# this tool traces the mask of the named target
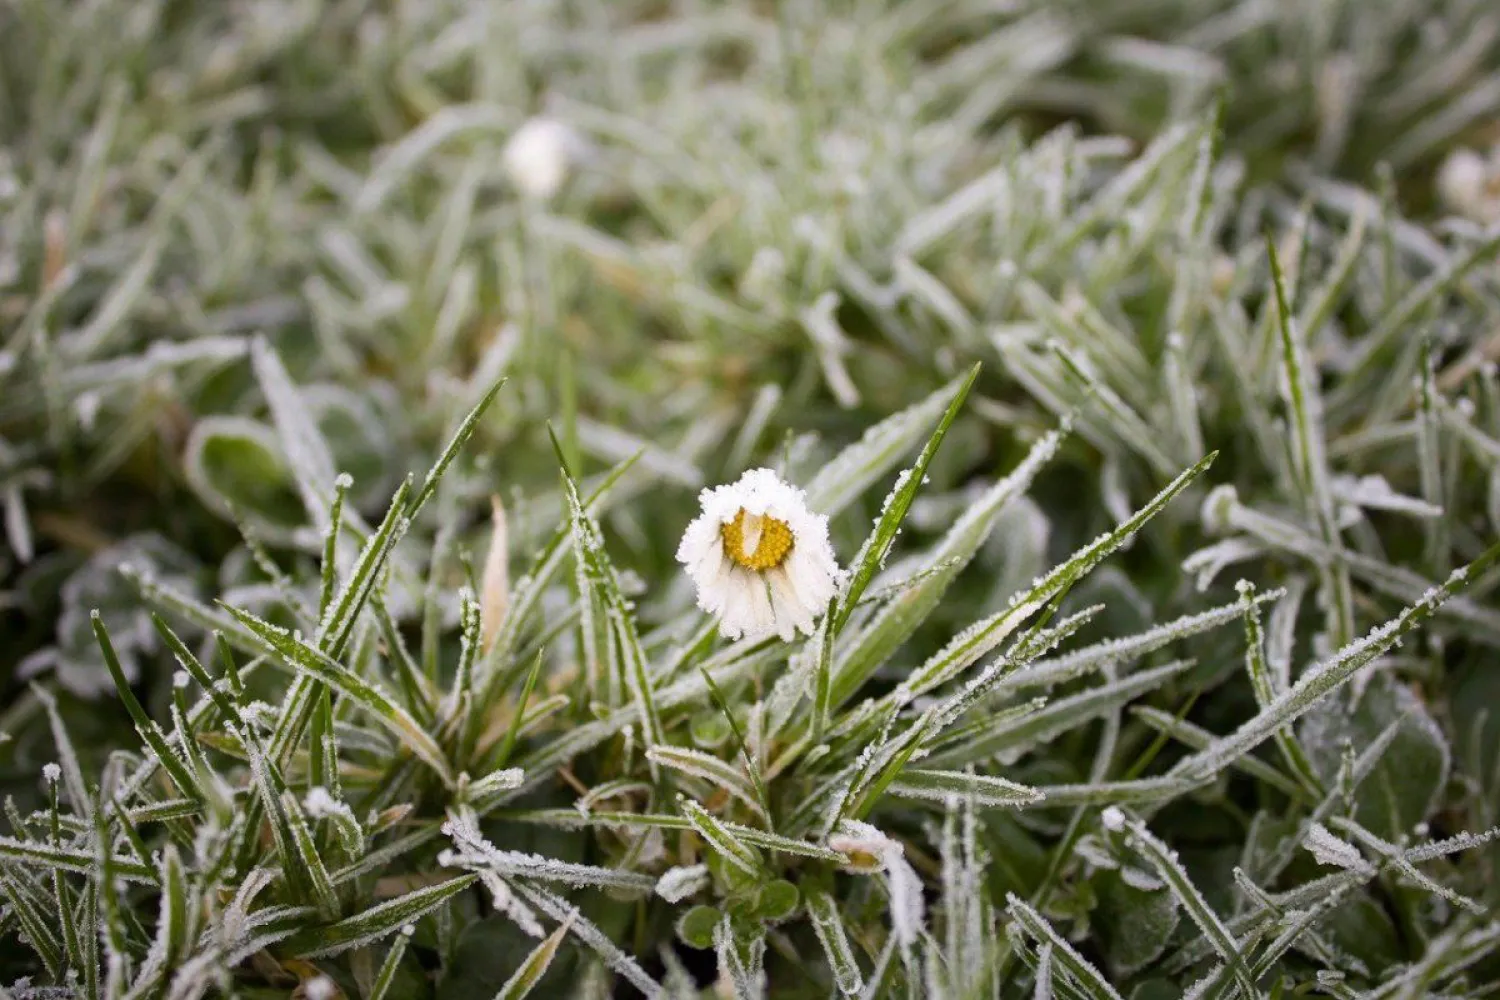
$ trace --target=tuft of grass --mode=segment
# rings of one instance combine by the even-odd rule
[[[1482,0],[987,2],[412,4],[11,0],[0,5],[0,758],[0,997],[700,997],[1483,997],[1500,988],[1496,877],[1500,511],[1500,232],[1434,211],[1433,169],[1457,145],[1483,143],[1500,101],[1500,21]],[[723,642],[672,557],[698,491],[757,464],[805,486],[850,574],[812,637]],[[517,176],[510,139],[565,135],[566,181],[553,195]]]

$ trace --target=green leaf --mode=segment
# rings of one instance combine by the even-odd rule
[[[1209,748],[1179,762],[1168,775],[1194,781],[1207,779],[1216,774],[1232,760],[1248,752],[1277,730],[1295,721],[1347,681],[1362,667],[1381,655],[1433,615],[1438,607],[1500,559],[1500,544],[1496,544],[1465,567],[1456,571],[1443,583],[1395,618],[1378,627],[1365,637],[1350,644],[1328,659],[1305,670],[1295,685],[1232,734],[1217,741]]]
[[[759,852],[748,844],[733,830],[707,812],[697,803],[684,797],[679,797],[679,806],[691,824],[711,849],[732,866],[749,876],[758,877],[764,873],[763,863]]]
[[[1022,621],[1039,610],[1050,600],[1062,593],[1130,539],[1174,498],[1208,469],[1218,454],[1214,451],[1180,474],[1150,501],[1113,530],[1083,547],[1033,585],[1029,591],[1012,597],[1006,610],[963,632],[947,650],[932,659],[908,679],[907,687],[914,694],[922,694],[946,682],[997,644]]]
[[[776,921],[786,919],[795,911],[801,900],[801,895],[796,885],[789,881],[782,879],[763,885],[758,892],[755,908],[756,915],[765,921]]]
[[[898,796],[944,802],[952,796],[968,797],[981,807],[1008,807],[1033,804],[1042,800],[1044,796],[1040,791],[996,776],[980,775],[955,771],[941,771],[905,768],[890,786],[890,792]]]
[[[932,614],[946,591],[988,538],[998,518],[1010,501],[1027,491],[1038,472],[1054,456],[1066,433],[1066,429],[1045,434],[1031,449],[1019,465],[972,504],[932,552],[918,572],[924,576],[915,585],[899,593],[864,626],[837,662],[831,696],[834,707],[845,702],[894,651]]]
[[[1177,661],[1154,669],[1142,671],[1083,691],[1070,697],[1058,700],[1035,712],[1002,720],[999,724],[964,733],[962,741],[934,752],[926,761],[937,766],[953,767],[976,762],[1002,754],[1013,757],[1030,750],[1133,699],[1158,688],[1191,667],[1192,661]]]
[[[477,881],[478,875],[466,874],[435,885],[424,887],[372,907],[330,925],[306,930],[291,937],[283,946],[292,953],[303,958],[328,957],[355,948],[375,943],[438,908]]]
[[[1087,960],[1035,910],[1013,893],[1007,896],[1009,914],[1024,933],[1042,944],[1051,946],[1054,965],[1065,969],[1089,997],[1110,1000],[1124,1000],[1121,996]]]
[[[56,868],[82,874],[95,873],[97,859],[93,852],[56,845],[8,837],[0,837],[0,858],[44,869]],[[119,877],[136,882],[156,884],[158,876],[154,869],[129,856],[110,855],[111,871]]]
[[[847,447],[823,466],[806,487],[807,502],[812,509],[831,517],[844,509],[876,481],[894,467],[901,457],[917,444],[946,409],[951,409],[954,398],[965,393],[972,381],[972,373],[951,381],[921,401],[887,418],[866,430],[860,440]]]
[[[448,468],[476,430],[481,419],[505,383],[505,378],[500,378],[492,384],[456,428],[445,448],[429,471],[416,495],[412,500],[406,512],[408,518],[414,519],[431,499]]]
[[[570,928],[570,922],[566,922],[560,926],[534,949],[512,978],[508,980],[497,995],[495,1000],[519,1000],[529,995],[550,967],[552,960]]]
[[[721,912],[714,907],[706,905],[697,905],[686,911],[677,923],[676,930],[678,937],[692,948],[705,949],[713,947],[715,930],[721,919]]]
[[[737,767],[702,751],[669,745],[660,745],[646,750],[648,759],[707,782],[712,788],[725,790],[755,811],[763,820],[769,821],[754,787],[742,771]]]
[[[1164,888],[1145,890],[1128,884],[1117,872],[1105,871],[1093,879],[1100,903],[1092,918],[1112,972],[1118,980],[1128,979],[1158,959],[1165,951],[1180,918],[1176,897]]]
[[[655,700],[653,683],[641,645],[634,614],[623,595],[617,572],[604,549],[598,526],[584,508],[571,474],[563,463],[562,474],[576,556],[587,572],[589,588],[597,588],[606,605],[610,627],[620,650],[627,683],[643,723],[646,746],[654,747],[665,743],[661,720]],[[561,464],[563,451],[553,438]]]
[[[1244,1000],[1259,1000],[1254,977],[1247,966],[1239,944],[1190,879],[1173,851],[1155,837],[1141,821],[1132,821],[1129,827],[1131,834],[1130,844],[1151,863],[1186,912],[1220,957],[1230,968]]]
[[[210,416],[196,422],[184,447],[183,470],[188,485],[205,505],[228,520],[238,516],[271,541],[284,544],[290,542],[303,520],[302,505],[274,433],[264,425],[242,417]]]
[[[161,728],[149,717],[131,689],[99,612],[91,612],[91,624],[107,667],[122,701],[135,724],[136,730],[160,766],[165,769],[185,795],[201,800],[203,796],[196,778],[175,751],[171,749]]]
[[[886,497],[880,518],[853,561],[849,580],[841,597],[835,619],[835,631],[840,630],[847,622],[865,589],[886,560],[902,523],[926,474],[926,470],[957,415],[981,368],[977,363],[968,372],[913,466],[901,474],[892,490]]]
[[[1353,599],[1348,568],[1342,557],[1342,543],[1335,515],[1324,433],[1322,399],[1300,334],[1295,327],[1274,239],[1267,243],[1282,350],[1283,375],[1281,386],[1285,400],[1291,412],[1293,431],[1293,451],[1303,495],[1317,522],[1324,543],[1334,556],[1328,565],[1320,567],[1329,599],[1329,629],[1338,644],[1345,644],[1354,638]]]
[[[225,605],[226,610],[259,639],[265,648],[310,678],[328,685],[367,710],[376,723],[385,728],[435,771],[449,788],[455,784],[455,778],[440,746],[410,715],[379,688],[359,677],[320,651],[307,644],[286,630],[263,621],[244,611]]]
[[[332,453],[305,401],[276,352],[260,337],[251,346],[252,368],[269,405],[283,453],[308,515],[319,532],[326,532],[330,525],[330,509],[336,472]]]
[[[826,890],[815,888],[807,892],[807,910],[834,977],[835,987],[845,996],[857,995],[863,988],[863,978],[848,939],[836,902]]]
[[[411,936],[404,928],[394,939],[368,994],[368,1000],[385,1000],[395,982]]]
[[[1419,698],[1388,674],[1376,674],[1357,696],[1346,689],[1330,697],[1302,720],[1298,730],[1319,776],[1328,787],[1334,787],[1346,742],[1362,749],[1390,726],[1399,724],[1390,747],[1356,791],[1354,817],[1360,825],[1390,840],[1395,840],[1429,818],[1449,778],[1451,752],[1442,731]]]

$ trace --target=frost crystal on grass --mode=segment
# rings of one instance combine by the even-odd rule
[[[677,903],[700,891],[708,885],[708,870],[706,865],[687,866],[671,868],[658,879],[655,889],[656,893],[668,902]]]
[[[1115,806],[1108,806],[1101,812],[1101,821],[1105,829],[1114,832],[1119,832],[1124,830],[1126,823],[1126,817],[1123,811]]]
[[[1113,0],[1088,17],[1066,5],[923,0],[855,4],[307,2],[169,5],[97,0],[0,8],[0,644],[19,666],[0,712],[8,828],[0,843],[0,952],[18,995],[202,998],[337,988],[392,1000],[422,975],[448,993],[484,958],[504,996],[689,995],[712,974],[724,997],[1245,997],[1276,989],[1384,999],[1495,994],[1500,931],[1474,912],[1495,902],[1497,565],[1500,477],[1495,139],[1500,25],[1482,0],[1302,4]],[[705,525],[686,574],[672,556],[699,489],[747,470],[807,489],[789,508],[741,501]],[[536,940],[482,954],[494,932]]]

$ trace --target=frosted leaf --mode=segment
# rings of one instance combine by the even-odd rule
[[[446,867],[460,867],[481,873],[489,871],[504,877],[519,877],[560,882],[577,887],[631,889],[649,892],[655,887],[655,880],[649,876],[627,871],[561,861],[533,854],[498,849],[481,835],[476,822],[468,816],[450,814],[450,818],[443,826],[443,832],[454,840],[455,849],[443,852],[439,862]]]
[[[764,996],[766,984],[761,961],[764,949],[764,938],[756,937],[748,949],[749,955],[744,954],[731,926],[729,916],[725,915],[714,929],[714,940],[721,979],[727,979],[735,1000],[756,1000]]]
[[[1462,832],[1449,838],[1413,848],[1406,852],[1406,858],[1413,863],[1479,847],[1500,837],[1500,827],[1495,827],[1476,835],[1468,832]]]
[[[546,937],[546,932],[531,908],[516,895],[509,884],[495,872],[480,872],[480,881],[490,893],[492,904],[497,912],[506,916],[524,933],[538,939]]]
[[[616,946],[607,934],[569,902],[538,887],[520,884],[517,890],[529,903],[545,913],[554,920],[568,925],[572,934],[595,950],[608,966],[651,1000],[661,997],[662,991],[660,985],[650,978],[635,960]]]
[[[893,931],[903,947],[909,948],[915,945],[925,931],[925,905],[922,882],[910,863],[906,860],[901,846],[893,841],[886,855],[886,879],[891,898],[891,918]]]
[[[1122,865],[1119,870],[1122,881],[1130,887],[1143,891],[1158,891],[1165,885],[1162,880],[1134,866],[1128,865]]]
[[[1362,508],[1402,513],[1421,518],[1434,518],[1443,516],[1443,509],[1418,498],[1410,497],[1395,491],[1383,476],[1367,475],[1357,478],[1346,476],[1334,477],[1331,486],[1335,498]]]
[[[1224,534],[1231,530],[1233,513],[1239,505],[1237,491],[1232,485],[1223,484],[1212,489],[1203,503],[1200,514],[1200,519],[1206,532],[1212,535]]]
[[[1220,573],[1230,565],[1261,557],[1267,551],[1264,545],[1243,537],[1231,537],[1191,553],[1182,563],[1182,570],[1195,575],[1195,587],[1200,592],[1206,591]]]
[[[700,891],[708,885],[708,870],[706,865],[698,865],[674,867],[669,869],[658,879],[655,889],[657,894],[670,903],[678,903]]]
[[[280,358],[264,340],[256,339],[251,352],[254,372],[270,407],[279,442],[310,518],[320,533],[329,527],[330,488],[336,476],[332,452],[298,387],[292,380]]]
[[[1343,869],[1363,873],[1370,873],[1374,870],[1355,847],[1337,837],[1321,824],[1312,823],[1303,839],[1303,845],[1320,864],[1336,866]]]

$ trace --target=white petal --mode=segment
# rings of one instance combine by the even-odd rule
[[[803,602],[791,578],[784,569],[779,568],[768,574],[773,604],[776,610],[778,627],[783,639],[790,641],[798,630],[811,634],[817,612]]]

